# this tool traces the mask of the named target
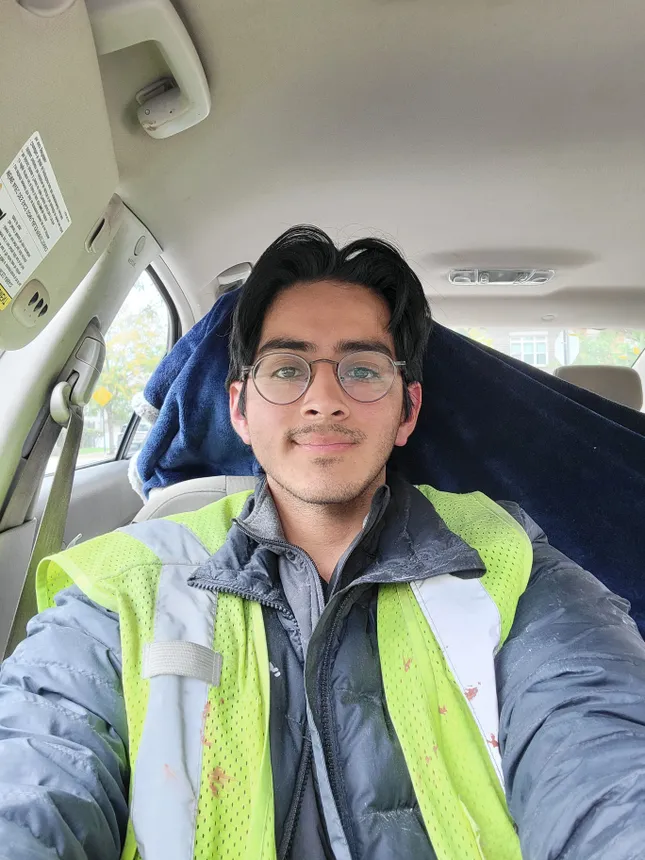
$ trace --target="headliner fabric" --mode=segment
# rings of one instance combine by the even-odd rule
[[[645,497],[645,416],[506,356],[435,324],[425,357],[423,403],[416,430],[405,448],[395,448],[390,462],[412,483],[428,483],[439,489],[456,492],[481,491],[492,498],[516,501],[543,527],[553,545],[601,579],[613,591],[630,600],[641,634],[645,634],[645,531],[639,518]],[[238,290],[222,295],[209,313],[174,346],[145,387],[145,399],[160,412],[135,463],[146,499],[152,489],[205,475],[255,475],[261,471],[250,450],[239,438],[230,424],[225,382],[228,366],[228,337],[231,315],[238,297]]]

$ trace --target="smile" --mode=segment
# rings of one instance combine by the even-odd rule
[[[349,442],[316,442],[296,443],[300,447],[315,453],[338,453],[352,448],[357,443]]]

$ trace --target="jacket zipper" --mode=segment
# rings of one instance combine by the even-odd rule
[[[193,579],[190,586],[203,590],[207,590],[229,594],[238,597],[272,608],[281,612],[290,618],[294,618],[293,614],[290,609],[283,604],[279,602],[260,597],[253,593],[242,589],[237,589],[227,586],[222,586],[210,582],[197,579]]]
[[[349,592],[340,603],[333,621],[331,629],[324,646],[322,676],[319,707],[321,714],[322,743],[324,758],[326,763],[331,791],[341,819],[341,825],[347,839],[348,831],[347,817],[339,804],[340,796],[339,787],[340,783],[333,755],[331,736],[332,709],[330,704],[329,683],[330,671],[329,667],[331,647],[330,642],[334,637],[345,606],[354,599],[354,589],[349,585]],[[270,541],[264,540],[263,543],[268,547],[274,546],[289,549],[295,549],[302,553],[317,573],[317,568],[311,556],[300,546],[283,541],[275,540]],[[241,530],[252,539],[257,540],[253,535],[246,530],[240,522],[236,521]],[[296,816],[290,836],[289,849],[295,833]],[[297,814],[303,797],[302,796],[298,800]],[[303,780],[300,792],[304,791],[305,780]]]
[[[349,844],[349,833],[347,817],[344,807],[340,803],[340,781],[331,740],[332,709],[329,685],[331,644],[334,639],[346,606],[354,600],[354,591],[352,587],[339,604],[330,631],[326,638],[322,660],[322,668],[319,695],[319,708],[321,716],[321,738],[324,756],[332,795],[336,803],[343,830]],[[350,845],[350,853],[354,853]]]
[[[284,826],[282,839],[278,851],[278,860],[286,860],[289,856],[292,846],[304,796],[308,773],[311,767],[312,753],[312,744],[308,730],[303,742],[303,748],[291,805]],[[276,547],[288,550],[296,550],[302,554],[315,572],[316,576],[319,576],[316,565],[311,557],[304,548],[294,544],[290,544],[286,541],[262,539],[262,543],[269,548]],[[247,531],[239,521],[238,526],[252,539],[258,541],[257,537]],[[303,663],[303,685],[304,679],[305,666]]]
[[[252,540],[269,548],[278,547],[289,550],[294,549],[303,554],[317,572],[316,564],[306,550],[298,545],[292,544],[286,541],[271,539],[260,538],[250,531],[246,529],[243,522],[236,519],[234,521],[243,532]]]
[[[339,779],[333,757],[333,751],[330,739],[331,733],[330,729],[332,720],[329,690],[329,677],[330,643],[336,632],[343,609],[353,598],[353,589],[350,585],[349,592],[340,603],[333,621],[330,633],[326,640],[323,655],[323,663],[320,702],[323,753],[327,768],[332,795],[338,808],[342,826],[347,838],[347,817],[339,806]],[[294,813],[285,854],[279,854],[279,860],[287,857],[295,834],[295,828],[303,797],[306,781],[307,767],[303,771],[304,777],[297,787],[297,802],[292,807]],[[300,546],[283,541],[262,539],[262,543],[269,548],[274,547],[297,550],[303,554],[317,573],[317,568],[311,556]],[[236,524],[249,537],[257,542],[258,538],[245,529],[242,522],[235,520]],[[270,601],[264,601],[266,605],[285,610]],[[308,759],[312,754],[312,745],[309,738]],[[249,595],[239,594],[237,596],[247,596],[251,599],[257,599]],[[284,846],[284,833],[280,848]],[[232,589],[229,593],[236,593]]]
[[[308,730],[303,742],[303,749],[299,766],[291,807],[284,825],[283,834],[278,853],[278,860],[285,860],[289,856],[295,835],[296,825],[299,818],[302,803],[308,774],[311,766],[312,750],[312,745]]]

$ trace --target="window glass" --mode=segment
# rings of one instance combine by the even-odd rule
[[[547,365],[548,343],[548,333],[533,334],[520,332],[509,335],[509,349],[505,351],[513,357],[535,366],[543,367]]]
[[[147,419],[139,419],[135,429],[129,441],[127,452],[128,456],[133,454],[139,450],[142,446],[152,425]]]
[[[135,394],[142,391],[151,375],[168,350],[171,327],[170,315],[165,301],[151,275],[145,270],[131,290],[109,329],[106,336],[106,355],[104,367],[91,400],[84,410],[84,427],[77,467],[90,465],[115,458],[133,413],[132,399]],[[140,421],[131,438],[128,453],[139,450],[149,426]],[[62,433],[48,463],[47,474],[52,473],[56,467],[64,439]]]
[[[490,347],[548,372],[553,372],[558,366],[576,364],[632,366],[645,348],[645,331],[624,329],[578,328],[564,330],[552,329],[537,331],[521,331],[516,329],[496,327],[484,328],[462,328],[454,330]]]

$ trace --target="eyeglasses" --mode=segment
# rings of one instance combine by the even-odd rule
[[[330,359],[319,359],[309,362],[299,355],[284,353],[271,353],[262,357],[253,365],[242,368],[243,378],[251,377],[260,396],[269,402],[278,405],[290,405],[304,395],[313,379],[312,366],[318,363],[328,363],[334,365],[337,379],[344,391],[354,400],[365,403],[377,402],[389,392],[397,375],[397,368],[405,367],[406,361],[394,361],[387,355],[374,351],[364,351],[349,354],[337,362]]]

